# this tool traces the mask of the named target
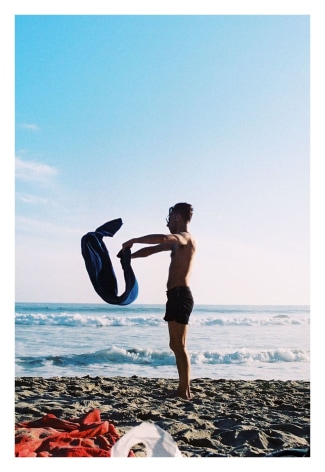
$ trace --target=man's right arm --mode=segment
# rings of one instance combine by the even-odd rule
[[[146,257],[156,253],[164,251],[171,250],[172,248],[170,244],[157,244],[159,245],[149,246],[145,247],[138,250],[131,254],[131,259],[137,258]]]
[[[163,245],[167,245],[171,248],[174,244],[181,245],[187,245],[188,239],[184,235],[184,233],[177,233],[173,234],[152,234],[140,237],[133,238],[123,243],[122,246],[123,249],[127,248],[131,248],[135,244],[140,244],[159,245],[157,246]],[[165,248],[160,250],[166,250]]]
[[[167,234],[150,234],[145,236],[133,238],[127,241],[122,244],[122,249],[130,248],[131,249],[134,244],[148,244],[153,246],[148,246],[137,251],[131,254],[131,258],[147,257],[155,253],[165,251],[172,250],[175,244],[179,245],[183,245],[187,244],[188,240],[183,233],[165,235]]]

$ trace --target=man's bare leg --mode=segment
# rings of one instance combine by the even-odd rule
[[[185,399],[191,399],[190,384],[190,361],[187,350],[186,345],[186,341],[188,326],[184,324],[179,323],[175,321],[169,321],[168,324],[170,340],[170,349],[174,352],[179,376],[179,385],[177,390],[173,396],[179,396]]]

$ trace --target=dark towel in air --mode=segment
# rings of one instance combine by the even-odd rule
[[[123,251],[121,250],[118,254],[124,275],[125,283],[125,290],[123,294],[118,295],[117,279],[115,274],[107,248],[103,241],[104,236],[113,236],[119,230],[123,223],[121,218],[108,222],[97,228],[94,232],[90,232],[84,235],[81,240],[81,250],[89,277],[96,292],[104,301],[110,304],[121,305],[126,305],[131,303],[138,297],[138,284],[131,266],[131,251],[129,248]]]

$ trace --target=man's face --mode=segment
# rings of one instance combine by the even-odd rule
[[[176,230],[176,226],[175,226],[177,222],[176,215],[172,210],[169,212],[169,216],[166,219],[167,223],[167,227],[168,227],[171,233],[172,233]]]

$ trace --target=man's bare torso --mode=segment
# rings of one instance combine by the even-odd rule
[[[171,261],[169,269],[169,274],[167,284],[167,289],[169,290],[175,287],[180,286],[189,286],[189,281],[191,273],[192,265],[195,252],[195,241],[189,233],[186,233],[187,244],[183,245],[173,244],[171,252]]]

